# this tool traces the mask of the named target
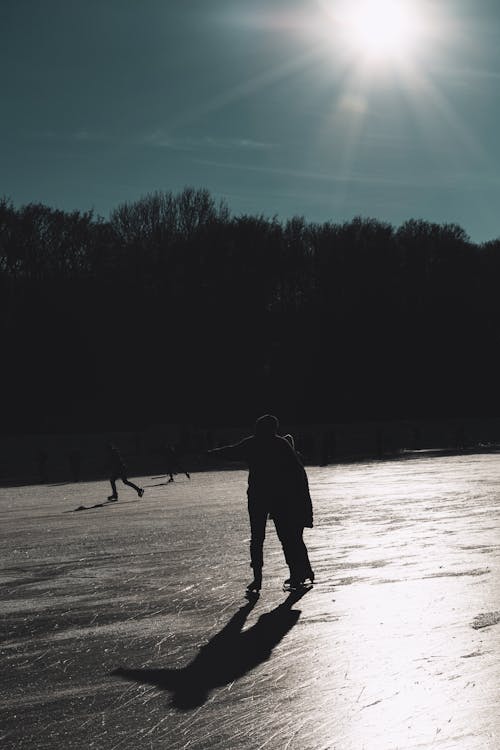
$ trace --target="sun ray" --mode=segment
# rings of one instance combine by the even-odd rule
[[[208,114],[222,110],[232,103],[243,100],[263,90],[292,77],[299,72],[318,62],[318,50],[314,49],[307,49],[304,53],[291,57],[284,62],[260,74],[242,81],[236,85],[211,97],[197,106],[172,118],[169,123],[170,127],[177,128],[199,120]]]
[[[436,83],[421,69],[416,66],[407,65],[402,73],[400,87],[422,131],[430,132],[430,128],[434,126],[434,132],[429,136],[434,140],[436,135],[435,130],[437,126],[442,132],[448,144],[453,140],[458,148],[453,149],[455,153],[459,153],[465,157],[471,156],[481,163],[487,164],[487,155],[481,144],[468,127],[450,101]]]

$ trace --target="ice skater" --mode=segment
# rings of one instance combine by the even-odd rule
[[[250,563],[255,578],[246,586],[249,592],[259,592],[262,584],[263,548],[268,517],[272,517],[291,576],[284,583],[285,590],[295,590],[305,586],[308,579],[313,584],[314,577],[303,535],[304,527],[313,527],[313,512],[306,471],[288,440],[277,434],[279,424],[275,416],[267,414],[256,420],[254,434],[237,443],[211,450],[207,453],[232,460],[244,460],[249,468],[247,497],[251,533],[250,548]]]
[[[137,493],[138,497],[142,497],[144,493],[144,490],[128,480],[127,475],[128,472],[123,459],[118,449],[114,444],[110,443],[108,446],[109,453],[110,473],[110,481],[112,490],[112,494],[108,497],[108,501],[118,501],[118,495],[116,487],[116,480],[121,479],[124,484],[133,488]]]
[[[165,447],[167,459],[167,474],[169,478],[168,482],[174,482],[174,473],[184,473],[189,480],[190,478],[190,474],[181,463],[178,449],[174,446],[168,443]]]

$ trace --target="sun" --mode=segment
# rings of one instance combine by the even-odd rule
[[[349,0],[340,7],[337,16],[338,28],[345,44],[358,59],[370,62],[386,62],[405,59],[409,57],[416,48],[422,28],[423,20],[416,4],[410,0]]]

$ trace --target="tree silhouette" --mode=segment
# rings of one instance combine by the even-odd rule
[[[271,407],[295,421],[326,421],[418,416],[489,415],[495,411],[500,304],[496,286],[500,268],[500,240],[474,245],[460,226],[410,219],[397,228],[375,219],[357,217],[347,223],[309,223],[299,215],[286,220],[249,215],[232,216],[225,203],[217,203],[207,190],[188,187],[177,194],[159,191],[113,209],[108,221],[90,212],[66,212],[37,203],[16,208],[8,198],[0,199],[0,321],[4,358],[5,429],[32,429],[45,420],[71,424],[119,422],[126,426],[165,421],[242,422]]]

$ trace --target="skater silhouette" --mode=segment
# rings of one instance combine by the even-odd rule
[[[127,475],[128,472],[122,457],[118,449],[113,443],[108,444],[110,471],[109,479],[111,484],[112,493],[108,498],[109,501],[118,501],[118,495],[116,487],[116,480],[121,479],[124,484],[133,488],[137,493],[140,498],[144,495],[144,490],[128,480]]]
[[[180,452],[178,448],[168,443],[165,447],[167,460],[167,473],[169,476],[169,483],[174,481],[173,473],[184,473],[188,479],[190,479],[190,474],[186,470],[181,463]]]
[[[312,583],[314,578],[303,536],[304,527],[313,527],[313,513],[306,472],[302,463],[288,440],[278,435],[278,421],[275,416],[267,414],[257,419],[254,434],[236,444],[225,446],[208,451],[209,454],[232,460],[244,460],[249,466],[247,498],[251,533],[250,548],[251,565],[255,579],[246,587],[251,591],[259,591],[262,583],[263,551],[267,519],[270,515],[273,521],[284,552],[285,559],[290,571],[290,578],[286,580],[284,586],[292,590],[303,586],[307,579]]]
[[[282,640],[298,621],[301,611],[292,609],[293,605],[304,595],[305,591],[290,593],[285,602],[271,611],[262,615],[252,627],[242,632],[246,621],[257,600],[253,598],[236,612],[225,626],[209,642],[202,646],[192,662],[182,669],[149,668],[137,669],[119,668],[114,671],[113,675],[142,684],[149,684],[172,693],[172,706],[182,710],[188,710],[203,705],[207,700],[212,689],[228,684],[242,677],[263,662],[269,659],[275,646]]]

